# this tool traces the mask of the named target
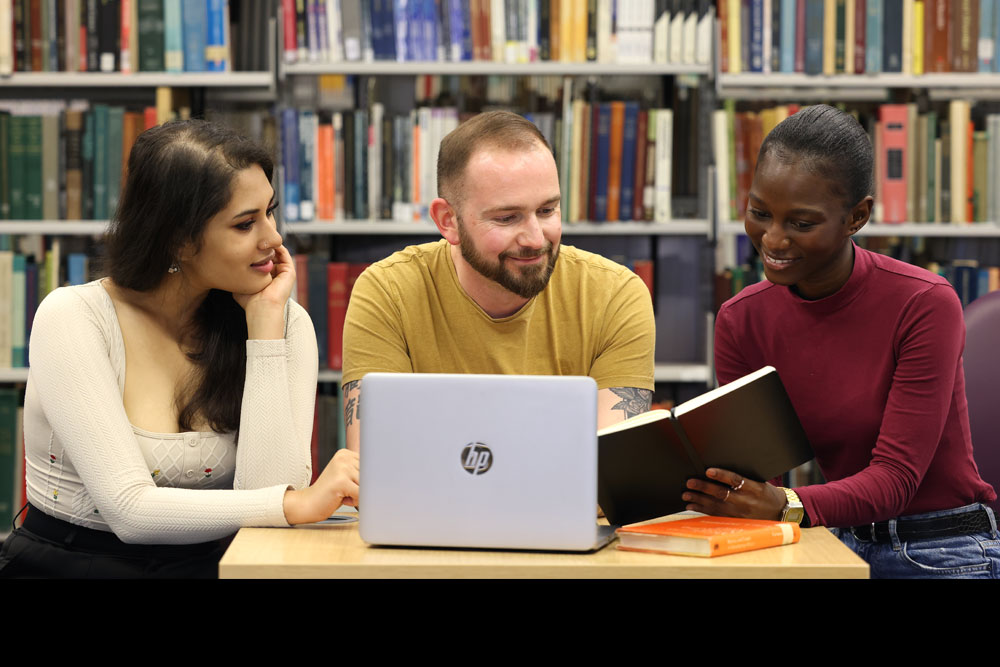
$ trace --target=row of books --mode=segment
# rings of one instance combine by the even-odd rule
[[[970,101],[952,100],[944,110],[920,113],[916,104],[885,104],[878,107],[876,116],[861,119],[869,128],[875,150],[875,202],[873,221],[886,223],[916,222],[963,223],[1000,221],[1000,199],[994,186],[1000,178],[1000,114],[985,114],[973,120]],[[798,109],[797,105],[784,105],[759,111],[735,112],[735,103],[729,100],[724,109],[713,112],[713,149],[718,175],[718,210],[729,219],[741,219],[761,143],[776,124]]]
[[[370,109],[329,113],[291,109],[283,109],[281,129],[285,220],[296,221],[382,218],[400,220],[426,219],[429,202],[437,196],[436,169],[437,152],[443,137],[456,127],[461,117],[456,107],[421,107],[405,115],[387,115],[379,102]],[[577,99],[570,104],[567,123],[552,112],[526,114],[555,147],[560,173],[563,177],[564,218],[567,222],[637,220],[669,220],[671,216],[671,154],[673,139],[673,112],[669,109],[642,109],[637,101],[615,101],[592,104]]]
[[[0,540],[5,539],[11,530],[12,523],[16,514],[26,502],[25,469],[22,426],[23,420],[22,393],[17,387],[0,387]]]
[[[27,345],[30,337],[30,329],[37,306],[47,294],[61,285],[86,283],[90,278],[90,260],[86,253],[72,252],[63,256],[60,239],[31,236],[17,249],[13,250],[8,237],[0,237],[0,273],[0,368],[22,368],[28,365]]]
[[[714,11],[710,0],[378,0],[282,0],[284,58],[287,63],[391,60],[396,61],[486,61],[512,63],[543,61],[576,62],[710,64],[712,54]]]
[[[818,75],[880,73],[922,74],[932,72],[1000,72],[996,49],[1000,20],[1000,3],[996,0],[725,0],[717,0],[722,42],[720,68],[722,72],[801,72]]]
[[[369,264],[365,263],[331,261],[323,252],[297,253],[294,258],[296,266],[296,285],[294,294],[297,302],[309,312],[316,332],[319,351],[319,365],[321,369],[341,370],[343,362],[343,330],[350,294],[356,280]]]
[[[139,133],[158,123],[157,107],[149,107],[141,111],[131,111],[119,106],[58,101],[49,103],[9,103],[0,113],[0,219],[21,220],[107,220],[117,206],[123,173],[131,147]]]
[[[221,72],[236,69],[259,71],[268,69],[266,43],[267,3],[256,0],[4,0],[0,5],[0,75],[16,72]]]

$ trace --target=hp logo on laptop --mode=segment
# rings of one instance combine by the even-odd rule
[[[483,474],[491,468],[493,461],[493,456],[491,451],[485,444],[478,442],[474,442],[465,446],[461,455],[462,467],[471,474],[476,475]]]

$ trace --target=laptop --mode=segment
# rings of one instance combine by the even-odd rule
[[[370,373],[363,377],[360,411],[360,536],[371,545],[386,545],[574,551],[590,551],[606,544],[614,535],[606,525],[600,537],[596,521],[597,495],[596,383],[590,377],[447,374],[402,374]]]

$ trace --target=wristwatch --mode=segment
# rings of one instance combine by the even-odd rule
[[[786,499],[786,504],[782,512],[780,521],[801,524],[805,514],[803,505],[799,497],[795,491],[789,488],[779,487],[785,493]]]

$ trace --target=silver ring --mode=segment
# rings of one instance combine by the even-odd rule
[[[731,487],[733,492],[739,492],[743,487],[745,483],[745,479],[744,477],[736,487]]]
[[[724,497],[722,501],[723,503],[727,502],[728,498],[730,494],[731,490],[727,488],[726,496]]]

